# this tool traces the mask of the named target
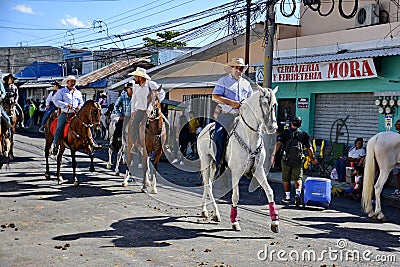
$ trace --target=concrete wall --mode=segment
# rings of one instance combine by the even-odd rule
[[[4,73],[12,73],[14,74],[20,71],[30,64],[35,61],[39,61],[57,63],[62,62],[62,49],[48,46],[42,46],[40,47],[0,47],[0,70]]]

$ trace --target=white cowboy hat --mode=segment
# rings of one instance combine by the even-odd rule
[[[128,74],[129,75],[133,76],[137,76],[142,77],[148,80],[151,80],[150,76],[146,73],[146,69],[139,67],[137,67],[135,71]]]
[[[68,81],[73,80],[77,81],[76,77],[72,75],[70,75],[66,77],[62,82],[63,85],[66,85]]]
[[[228,66],[225,70],[228,72],[230,72],[230,68],[228,67],[233,67],[237,66],[242,67],[244,67],[243,71],[244,73],[247,69],[248,67],[247,63],[246,65],[243,58],[232,58],[231,62],[228,62],[227,65]]]

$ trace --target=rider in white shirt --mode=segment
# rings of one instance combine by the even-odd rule
[[[131,102],[131,119],[133,120],[132,127],[133,131],[132,136],[132,140],[133,144],[136,140],[139,132],[139,124],[144,118],[146,114],[147,107],[147,98],[150,90],[158,90],[160,86],[156,82],[152,81],[149,75],[147,74],[145,69],[138,67],[134,72],[129,74],[134,76],[135,83],[133,89],[132,97]],[[162,88],[160,91],[160,101],[164,100],[165,96],[165,92]]]

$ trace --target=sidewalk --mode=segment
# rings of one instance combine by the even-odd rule
[[[394,193],[395,188],[385,186],[382,193],[381,197],[382,201],[382,204],[385,205],[391,206],[396,208],[400,208],[400,197],[396,196],[390,195],[393,191]],[[270,172],[268,175],[268,180],[274,182],[278,183],[282,183],[282,173],[280,172]],[[342,182],[332,181],[332,189],[337,188],[344,190],[350,187],[350,185],[344,182]],[[305,181],[307,177],[305,174],[303,177],[303,181]]]

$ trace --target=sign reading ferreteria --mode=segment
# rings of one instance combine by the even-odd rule
[[[378,76],[372,58],[364,58],[362,59],[354,59],[338,61],[312,63],[288,65],[273,66],[272,75],[272,82],[300,82],[321,81],[344,80],[374,78]],[[259,80],[259,78],[264,75],[257,70],[256,79]]]

